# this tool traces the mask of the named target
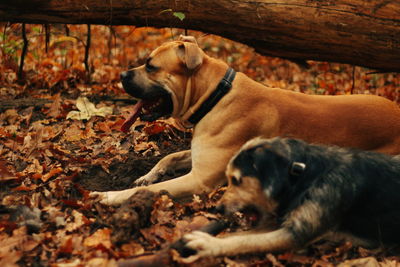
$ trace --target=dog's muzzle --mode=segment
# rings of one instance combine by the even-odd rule
[[[133,78],[133,72],[131,71],[125,71],[121,73],[120,76],[121,81],[123,82],[125,81]]]
[[[128,91],[133,87],[133,82],[134,72],[132,71],[125,71],[120,74],[120,79],[123,86],[126,92],[127,91],[129,93]]]
[[[173,105],[171,96],[169,92],[160,84],[155,83],[147,87],[143,87],[134,81],[135,77],[135,70],[129,70],[121,73],[120,76],[123,87],[126,93],[140,100],[133,108],[131,113],[121,127],[122,132],[127,132],[132,125],[139,116],[142,121],[153,121],[161,117],[168,116],[172,113],[173,109]],[[141,77],[137,76],[136,79]]]

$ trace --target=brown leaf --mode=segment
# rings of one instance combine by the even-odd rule
[[[100,122],[95,125],[98,127],[95,127],[99,130],[104,132],[105,133],[110,134],[112,131],[110,127],[109,128],[109,123],[105,122]]]
[[[81,213],[76,210],[72,210],[72,213],[70,218],[71,220],[67,225],[65,229],[69,232],[72,232],[80,228],[84,225],[89,223],[89,220]]]
[[[5,181],[17,179],[17,177],[8,169],[6,163],[8,162],[0,160],[0,181]]]
[[[273,254],[269,253],[266,256],[266,257],[272,264],[272,266],[277,267],[284,267],[284,265],[280,262],[277,259]]]
[[[72,236],[67,236],[63,241],[58,250],[59,253],[66,254],[72,254],[73,250],[73,247]]]
[[[76,123],[72,123],[65,131],[63,137],[66,141],[75,142],[73,141],[78,141],[82,139],[81,132],[82,132],[80,128]]]
[[[43,172],[43,167],[36,158],[34,159],[33,159],[32,163],[28,165],[28,167],[23,171],[26,173],[34,174],[38,173],[42,174]]]
[[[27,155],[30,156],[35,149],[38,149],[43,147],[42,140],[43,142],[43,135],[44,125],[39,122],[35,122],[32,126],[32,132],[25,136],[24,140],[23,149],[27,151]]]
[[[62,107],[61,105],[62,101],[61,97],[61,93],[57,93],[59,94],[55,94],[52,98],[53,102],[52,102],[48,111],[47,111],[43,113],[47,114],[47,117],[58,118],[60,115],[62,111]]]
[[[4,255],[0,255],[0,266],[14,267],[18,267],[21,266],[16,263],[20,260],[20,259],[22,256],[22,252],[17,250],[15,251],[11,251],[7,253]],[[1,246],[1,241],[0,244]]]
[[[26,227],[21,227],[19,228],[14,230],[11,237],[5,236],[0,236],[0,258],[4,257],[9,253],[13,251],[27,252],[32,250],[39,244],[37,240],[36,242],[31,236],[27,235],[27,232]]]
[[[137,255],[143,254],[145,251],[142,245],[134,241],[130,241],[132,242],[124,244],[121,247],[120,257],[131,257]]]
[[[104,228],[98,230],[93,234],[85,239],[83,244],[87,247],[95,247],[102,246],[108,249],[110,249],[112,246],[111,239],[111,230],[108,228]]]
[[[174,241],[175,236],[174,231],[175,230],[170,227],[166,226],[157,224],[150,228],[141,229],[140,231],[145,238],[150,244],[158,246],[165,242],[162,241],[164,241],[170,243]]]
[[[117,267],[119,266],[115,260],[113,259],[109,259],[97,257],[96,257],[89,259],[85,264],[86,267]]]
[[[338,267],[379,267],[380,265],[378,261],[373,257],[366,257],[368,258],[363,258],[357,259],[347,260],[344,262],[339,264]]]

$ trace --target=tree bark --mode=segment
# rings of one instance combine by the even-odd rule
[[[232,0],[112,0],[108,1],[86,0],[12,0],[0,2],[0,21],[35,23],[50,23],[124,25],[170,27],[198,30],[219,35],[251,46],[262,54],[300,60],[315,60],[348,63],[388,71],[400,71],[400,1],[386,0]],[[185,14],[183,21],[174,16],[172,12],[181,12]]]

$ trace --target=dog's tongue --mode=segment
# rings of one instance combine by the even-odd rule
[[[122,125],[121,127],[121,131],[125,133],[127,133],[132,125],[136,120],[139,115],[141,110],[144,105],[144,101],[140,100],[139,100],[133,109],[129,116]]]

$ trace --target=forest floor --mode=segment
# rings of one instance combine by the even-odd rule
[[[159,251],[164,251],[163,258],[144,259],[145,266],[184,265],[176,253],[163,249],[186,233],[203,226],[219,216],[214,213],[214,207],[224,188],[207,195],[201,195],[179,202],[171,199],[167,193],[154,194],[142,192],[120,207],[105,206],[87,197],[90,191],[105,191],[129,188],[134,180],[146,173],[162,157],[172,152],[189,149],[191,132],[180,132],[167,119],[149,123],[138,120],[127,134],[119,130],[136,101],[125,94],[119,81],[119,72],[143,63],[150,52],[164,42],[176,38],[181,32],[175,29],[92,26],[89,60],[90,78],[86,72],[84,62],[86,35],[86,26],[67,25],[51,25],[48,43],[42,25],[27,25],[28,51],[25,58],[24,70],[18,78],[18,66],[23,44],[20,24],[7,25],[1,24],[0,39],[0,265],[5,266],[117,266],[131,266],[125,260],[142,255],[160,255]],[[258,55],[251,48],[216,36],[190,32],[197,37],[199,44],[209,55],[227,61],[235,70],[243,72],[253,79],[270,86],[312,94],[344,94],[359,93],[380,95],[400,103],[400,75],[391,73],[375,73],[371,70],[342,64],[309,61],[307,66],[300,66],[291,61]],[[372,250],[354,246],[349,242],[335,243],[321,241],[302,250],[283,253],[262,253],[249,255],[204,259],[187,266],[337,266],[399,266],[400,259],[395,252],[386,249]],[[247,226],[239,224],[224,232],[243,230]],[[182,174],[184,170],[164,178]]]

